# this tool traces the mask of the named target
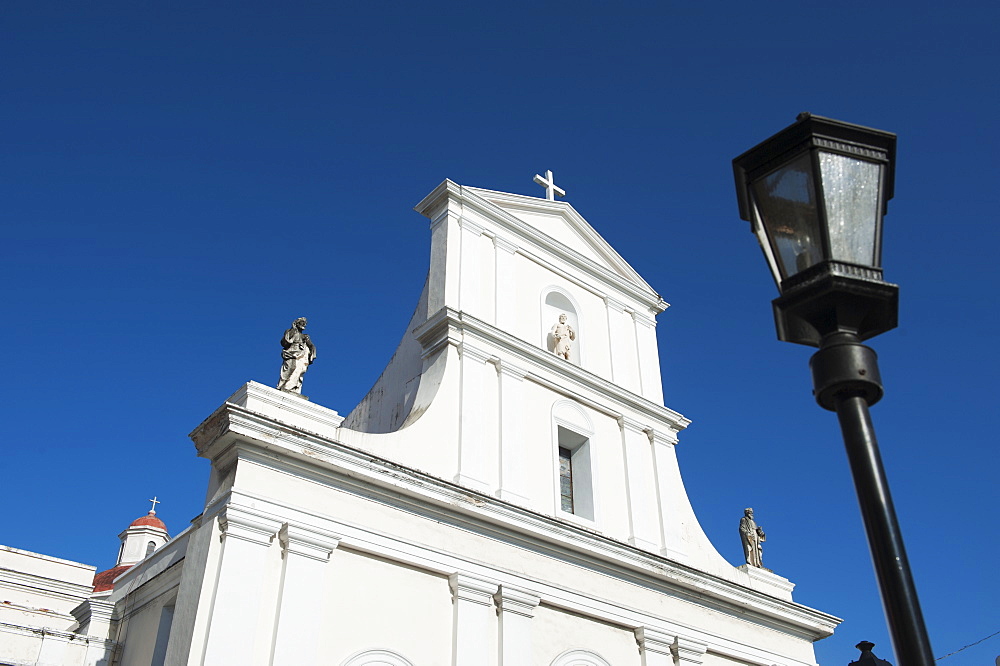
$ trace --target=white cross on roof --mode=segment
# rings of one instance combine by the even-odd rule
[[[157,496],[154,496],[154,498],[150,500],[147,500],[152,502],[152,508],[150,512],[151,513],[155,514],[155,505],[158,503],[162,503],[161,501],[157,500]]]
[[[565,197],[566,193],[565,191],[554,184],[553,172],[547,169],[545,177],[537,174],[534,177],[534,182],[539,185],[543,186],[546,190],[546,199],[554,202],[556,194],[560,197]]]

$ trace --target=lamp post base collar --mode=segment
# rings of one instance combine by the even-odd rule
[[[840,332],[829,335],[823,338],[820,349],[810,360],[814,389],[813,393],[819,405],[827,410],[836,411],[838,400],[847,395],[863,397],[869,406],[873,405],[882,398],[884,391],[877,362],[877,354],[870,348],[861,344],[858,336],[851,333]]]

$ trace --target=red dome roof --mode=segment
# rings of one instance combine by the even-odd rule
[[[145,516],[143,516],[133,521],[129,526],[132,527],[148,526],[158,528],[166,532],[167,528],[164,522],[155,516],[155,512],[151,511]]]
[[[120,565],[113,568],[96,574],[93,582],[94,588],[93,592],[100,592],[110,590],[114,587],[113,583],[114,579],[132,567],[132,565]]]

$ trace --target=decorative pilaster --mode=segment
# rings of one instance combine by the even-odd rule
[[[660,535],[658,501],[656,493],[652,453],[649,437],[640,423],[626,417],[621,417],[620,422],[624,456],[626,465],[627,485],[630,525],[630,535],[627,541],[632,545],[653,552],[660,552]]]
[[[432,313],[449,306],[457,309],[459,305],[460,247],[461,242],[459,225],[461,204],[449,199],[446,206],[433,217],[431,223],[431,257],[428,280],[428,311]]]
[[[522,465],[530,456],[526,448],[527,440],[523,435],[521,425],[523,417],[522,395],[525,372],[505,362],[498,362],[497,369],[499,382],[500,410],[500,455],[501,459],[500,484],[497,496],[506,501],[522,505],[529,504],[528,486]]]
[[[499,666],[522,666],[532,663],[532,620],[535,610],[540,602],[540,598],[534,594],[513,588],[502,586],[494,597],[499,613]]]
[[[236,664],[253,663],[256,655],[267,648],[270,637],[257,636],[246,628],[255,626],[256,616],[247,616],[261,607],[261,585],[255,583],[263,578],[266,554],[280,526],[278,522],[249,512],[238,506],[228,505],[218,516],[222,548],[208,626],[204,663],[209,664],[232,663]]]
[[[110,631],[114,609],[114,604],[110,602],[89,598],[80,603],[71,613],[78,622],[78,628],[74,633],[106,639],[110,639]]]
[[[615,383],[619,383],[619,376],[621,372],[618,367],[621,363],[620,356],[622,352],[616,349],[616,332],[619,322],[619,317],[624,311],[624,306],[620,303],[609,297],[605,297],[608,332],[609,355],[611,367],[611,380]]]
[[[703,663],[705,654],[707,650],[707,644],[693,639],[677,636],[671,649],[677,665],[678,666],[699,666]]]
[[[448,577],[453,594],[454,613],[453,618],[453,666],[482,666],[490,662],[488,651],[491,644],[491,626],[494,620],[493,599],[498,590],[498,584],[466,574],[456,573]]]
[[[642,666],[674,666],[673,648],[675,636],[646,627],[640,627],[635,630],[636,639],[639,645],[642,661]]]
[[[490,358],[485,352],[463,343],[461,347],[461,388],[459,469],[455,477],[455,482],[478,491],[486,493],[491,492],[490,478],[495,478],[495,466],[491,471],[489,463],[496,461],[495,454],[489,455],[487,451],[488,447],[484,396],[485,392],[485,384],[494,368],[485,365]]]
[[[620,386],[641,395],[638,351],[636,346],[635,327],[630,311],[623,304],[609,297],[606,299],[612,367],[612,380]]]
[[[660,554],[676,561],[685,561],[687,557],[687,550],[681,529],[682,520],[680,514],[681,510],[686,508],[688,503],[679,470],[675,447],[677,440],[676,433],[669,431],[663,432],[654,430],[651,437],[655,475],[657,486],[659,513],[663,544]]]
[[[320,633],[325,625],[324,618],[313,602],[316,588],[322,588],[331,554],[339,546],[340,537],[327,532],[285,523],[277,535],[282,548],[283,565],[277,617],[275,623],[275,640],[272,660],[273,664],[307,664],[320,663],[321,659],[316,652],[317,642],[314,637]]]
[[[510,276],[515,275],[515,255],[517,248],[513,243],[496,235],[494,239],[495,251],[495,300],[496,306],[495,325],[503,330],[509,331],[514,329],[517,291],[509,287]]]
[[[658,404],[663,404],[663,394],[657,343],[655,330],[656,322],[654,318],[638,312],[634,312],[633,316],[638,354],[642,395],[648,399]]]
[[[481,305],[482,301],[481,279],[482,261],[480,255],[480,239],[484,231],[483,227],[464,216],[459,222],[461,230],[461,276],[459,288],[460,292],[460,309],[482,319]]]

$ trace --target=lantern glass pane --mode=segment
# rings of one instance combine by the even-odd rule
[[[820,153],[819,158],[824,200],[827,215],[831,248],[831,259],[840,261],[868,266],[875,266],[877,221],[879,214],[878,201],[881,165],[842,155],[829,153]]]
[[[822,253],[817,208],[809,153],[805,152],[784,166],[755,181],[751,185],[757,210],[781,274],[780,278],[785,279],[821,261]]]

